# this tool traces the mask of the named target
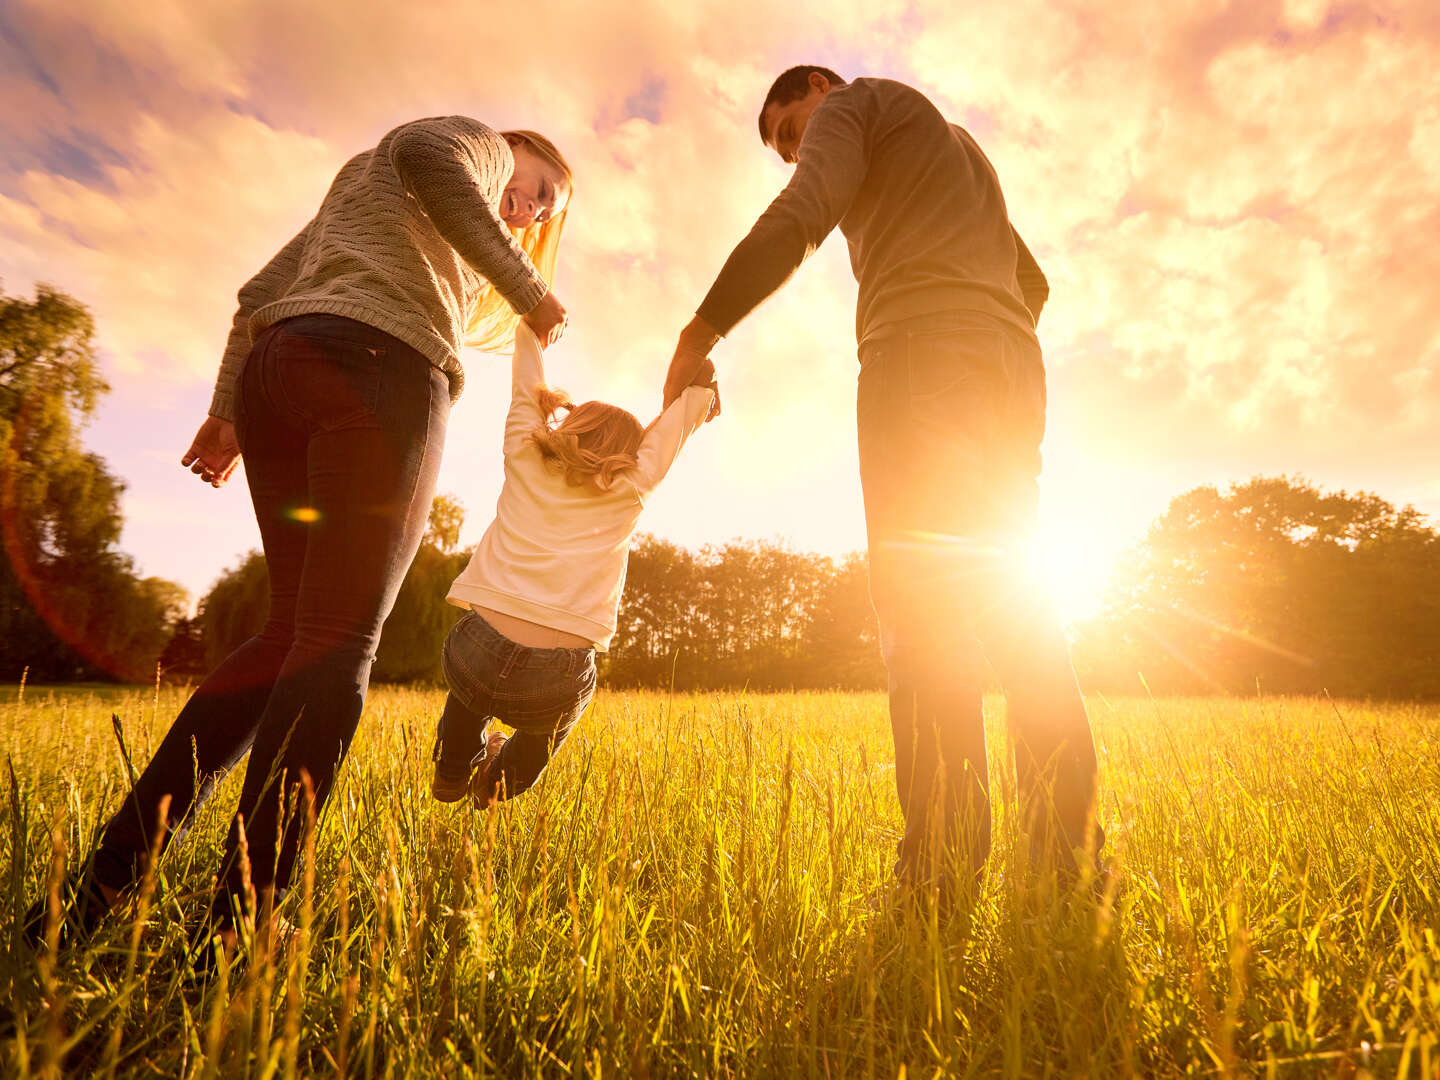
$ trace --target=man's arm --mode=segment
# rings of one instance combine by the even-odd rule
[[[1011,225],[1012,233],[1017,251],[1017,278],[1025,304],[1037,324],[1043,307],[1049,297],[1049,288],[1047,279],[1030,251],[1018,232]]]
[[[828,99],[813,113],[797,152],[797,163],[792,178],[730,255],[696,313],[722,337],[780,287],[833,230],[852,203],[868,169],[867,125],[860,109],[862,101],[847,95]]]
[[[663,403],[668,406],[695,380],[712,347],[758,305],[780,288],[830,233],[851,205],[868,169],[867,127],[858,102],[848,96],[827,100],[811,117],[797,152],[797,165],[790,181],[730,255],[690,324],[682,331],[666,380]],[[717,396],[710,418],[719,413]]]

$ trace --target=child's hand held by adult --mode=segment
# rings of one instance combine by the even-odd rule
[[[560,339],[568,324],[568,312],[552,291],[548,293],[528,312],[523,316],[523,320],[535,334],[543,347],[547,347]]]
[[[692,385],[707,385],[714,381],[714,364],[709,358],[709,352],[720,339],[720,335],[697,315],[681,332],[667,374],[663,391],[663,406],[667,407],[682,394],[685,388]],[[718,413],[718,390],[716,407],[712,409],[711,418]]]

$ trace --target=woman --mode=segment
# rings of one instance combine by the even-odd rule
[[[380,632],[427,525],[450,405],[463,386],[462,346],[507,346],[521,317],[547,345],[565,330],[566,309],[548,288],[572,187],[572,171],[550,141],[528,130],[499,133],[467,117],[442,117],[402,125],[342,167],[314,219],[242,288],[209,413],[181,463],[215,488],[227,481],[242,453],[269,571],[271,608],[264,629],[230,655],[196,690],[104,834],[85,873],[80,876],[62,930],[88,931],[141,875],[152,844],[180,834],[220,778],[253,748],[236,816],[231,823],[213,911],[213,926],[227,936],[244,904],[246,875],[259,897],[272,890],[277,904],[290,884],[305,816],[300,790],[313,790],[316,811],[323,804],[358,723]],[[43,935],[48,912],[42,897],[28,919],[34,938]]]

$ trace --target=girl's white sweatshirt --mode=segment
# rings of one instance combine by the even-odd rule
[[[545,422],[535,392],[544,380],[541,348],[533,332],[523,322],[518,329],[512,367],[512,400],[504,431],[504,481],[494,518],[467,565],[452,586],[446,599],[460,607],[476,605],[588,638],[603,652],[615,634],[619,601],[624,586],[630,545],[646,500],[667,473],[688,437],[704,422],[714,396],[708,387],[689,386],[644,435],[636,467],[618,474],[612,489],[603,493],[567,484],[563,474],[548,468],[528,434]]]

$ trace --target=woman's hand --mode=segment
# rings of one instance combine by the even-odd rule
[[[187,467],[204,481],[216,488],[223,486],[231,476],[240,460],[240,451],[232,422],[209,415],[197,433],[189,449],[181,459],[182,466]]]
[[[523,320],[537,336],[542,347],[547,347],[560,339],[568,324],[568,315],[564,306],[555,296],[554,292],[547,292],[537,305],[523,316]]]

